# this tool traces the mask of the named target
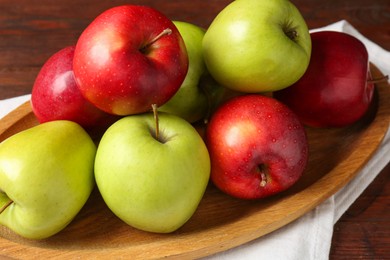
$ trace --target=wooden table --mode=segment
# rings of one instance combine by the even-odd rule
[[[96,15],[108,8],[126,2],[121,0],[102,1],[82,0],[15,0],[0,0],[0,100],[24,94],[30,93],[33,82],[41,66],[53,53],[66,46],[74,44],[81,32]],[[390,163],[373,182],[336,224],[334,228],[334,233],[330,255],[330,259],[382,259],[390,257]],[[310,28],[320,27],[344,19],[348,21],[367,37],[390,51],[390,2],[386,0],[377,0],[373,1],[359,0],[293,0],[294,4],[300,9]],[[128,3],[149,5],[158,9],[174,20],[180,20],[190,22],[206,28],[218,12],[231,1],[227,0],[214,0],[206,1],[202,0],[182,1],[152,0],[129,0]]]

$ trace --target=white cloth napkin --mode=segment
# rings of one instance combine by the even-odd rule
[[[207,259],[256,259],[289,260],[324,260],[328,259],[333,231],[333,226],[342,215],[367,187],[390,160],[390,131],[388,131],[384,140],[375,154],[372,158],[351,182],[337,193],[308,213],[291,223],[265,236],[235,248],[207,257]],[[367,47],[371,61],[385,74],[390,75],[390,53],[366,38],[362,35],[346,21],[344,20],[316,30],[327,30],[342,31],[353,35],[362,41]],[[31,95],[26,95],[4,100],[0,100],[0,118],[15,108],[29,99]]]

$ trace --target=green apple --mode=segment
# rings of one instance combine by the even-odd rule
[[[311,52],[311,41],[309,31],[305,21],[298,9],[288,0],[237,0],[225,7],[214,19],[205,34],[203,41],[203,50],[205,63],[212,76],[222,85],[233,90],[249,93],[269,92],[285,88],[296,82],[305,72],[309,64]]]
[[[187,74],[181,86],[174,96],[166,103],[159,108],[160,111],[174,114],[183,118],[192,123],[208,117],[215,104],[217,104],[221,97],[224,89],[215,82],[210,76],[204,63],[202,49],[202,43],[205,32],[206,31],[202,28],[190,23],[179,21],[173,21],[180,33],[185,43],[189,60],[189,66]]]
[[[158,233],[169,233],[175,231],[187,222],[196,210],[202,198],[209,180],[210,172],[210,160],[207,148],[199,134],[189,122],[177,116],[167,113],[160,113],[156,122],[152,113],[125,117],[114,123],[104,134],[98,146],[95,164],[95,176],[97,185],[104,200],[113,213],[129,225],[141,230]]]
[[[52,121],[27,129],[8,138],[0,144],[0,223],[23,237],[31,239],[41,239],[49,237],[57,233],[67,226],[85,204],[94,186],[94,179],[93,170],[96,146],[90,137],[80,125],[70,121]]]

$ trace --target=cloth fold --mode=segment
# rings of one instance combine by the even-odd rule
[[[370,160],[360,171],[355,178],[338,192],[319,205],[314,209],[295,221],[269,234],[240,246],[205,258],[206,259],[252,259],[297,260],[305,259],[312,260],[325,260],[329,258],[329,255],[334,225],[343,214],[360,195],[386,165],[390,160],[390,131],[388,131],[382,143],[374,155]],[[326,30],[341,31],[352,35],[356,37],[364,43],[369,53],[370,61],[376,65],[380,71],[384,74],[390,75],[390,53],[379,46],[362,35],[350,24],[345,19],[325,27],[312,30],[313,31]],[[5,100],[0,100],[0,119],[21,104],[30,99],[30,94]]]

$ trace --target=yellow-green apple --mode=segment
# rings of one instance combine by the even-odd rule
[[[208,73],[208,72],[204,63],[202,49],[202,42],[205,31],[203,28],[193,24],[181,21],[173,21],[180,33],[185,43],[189,61],[188,71],[184,81],[177,92],[169,101],[159,108],[159,111],[171,113],[181,117],[192,123],[204,119],[206,119],[221,98],[224,91],[224,89],[215,82]]]
[[[173,23],[163,14],[151,7],[134,5],[123,5],[108,9],[102,13],[91,22],[81,34],[77,42],[73,62],[75,78],[80,90],[84,97],[96,106],[109,113],[119,115],[129,115],[148,111],[153,103],[160,106],[169,100],[179,89],[186,75],[188,67],[188,57],[182,37]]]
[[[298,118],[288,107],[273,98],[257,94],[248,94],[233,98],[222,105],[213,115],[206,130],[206,143],[209,150],[211,161],[211,180],[222,191],[232,196],[243,199],[255,199],[267,197],[284,191],[298,181],[307,165],[308,155],[308,143],[305,130]]]
[[[77,214],[86,202],[94,186],[94,175],[93,170],[96,147],[91,138],[80,125],[71,121],[58,120],[41,124],[13,135],[0,144],[0,223],[23,237],[31,239],[43,239],[51,236],[59,232],[67,226]]]
[[[73,121],[86,128],[98,126],[106,126],[114,121],[114,116],[107,114],[93,105],[82,96],[74,78],[72,62],[73,64],[74,46],[68,46],[53,54],[42,67],[35,80],[32,90],[31,100],[32,110],[40,123],[57,120],[68,120]]]
[[[234,1],[224,8],[214,19],[205,34],[203,42],[203,49],[206,66],[213,77],[224,86],[237,91],[248,93],[268,92],[285,88],[297,81],[305,72],[310,60],[311,44],[309,32],[306,23],[299,10],[289,0],[241,0]]]
[[[300,80],[288,88],[274,93],[274,97],[286,104],[295,112],[304,124],[315,127],[343,127],[352,124],[361,118],[366,112],[372,101],[374,89],[374,85],[370,75],[368,53],[363,43],[356,38],[348,34],[342,32],[326,31],[316,32],[311,34],[312,42],[312,54],[310,63],[306,72]]]
[[[95,176],[97,185],[104,200],[113,213],[129,225],[141,230],[159,233],[167,233],[175,231],[187,222],[196,210],[202,198],[209,180],[210,170],[210,159],[205,143],[193,126],[187,121],[177,116],[167,113],[160,113],[157,118],[151,113],[146,113],[139,115],[133,115],[122,118],[109,127],[103,136],[97,150],[95,165]]]

